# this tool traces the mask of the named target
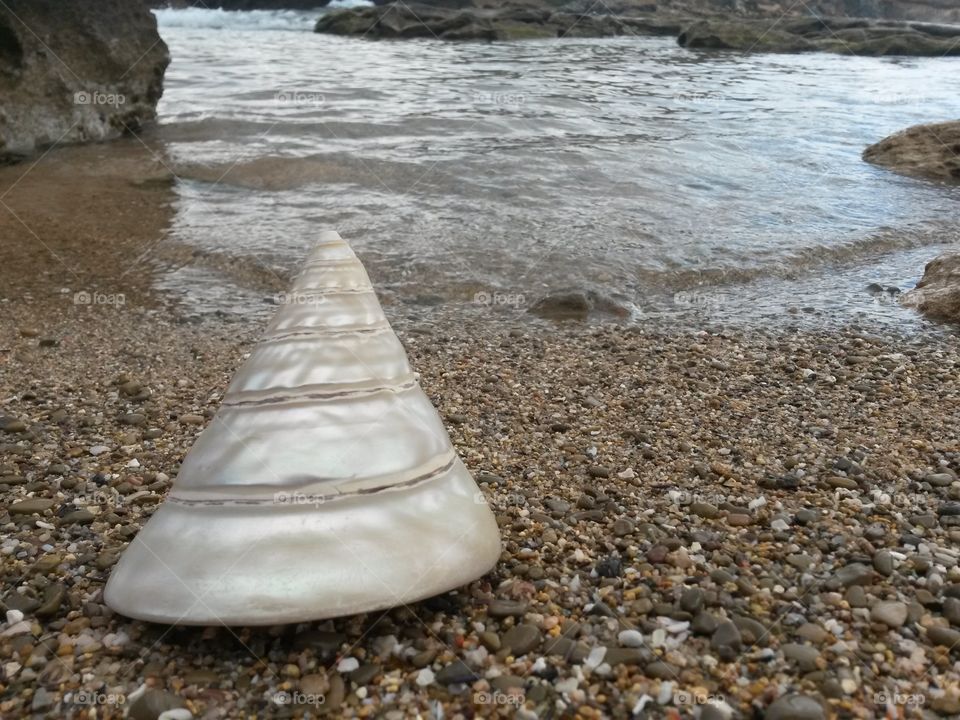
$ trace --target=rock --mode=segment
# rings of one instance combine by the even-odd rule
[[[684,590],[680,599],[680,607],[686,612],[694,614],[701,610],[704,604],[704,593],[700,588],[692,587]]]
[[[650,660],[651,654],[648,650],[641,648],[616,648],[608,647],[603,657],[603,662],[613,667],[621,665],[626,665],[633,666],[642,664]]]
[[[904,294],[901,298],[902,304],[916,309],[933,319],[955,322],[960,321],[960,253],[943,255],[928,263],[925,268],[923,277],[914,289]],[[958,163],[958,172],[960,172],[960,159],[955,158]]]
[[[932,644],[949,648],[952,650],[960,650],[960,631],[949,628],[938,626],[934,626],[927,629],[927,638]]]
[[[642,633],[634,629],[622,630],[618,635],[618,640],[622,646],[627,647],[636,648],[645,647],[645,644]]]
[[[54,504],[53,500],[41,498],[31,498],[14,503],[7,509],[11,515],[22,515],[41,514],[50,509]]]
[[[136,130],[156,118],[156,105],[161,95],[163,75],[169,60],[167,48],[157,31],[156,20],[143,3],[120,0],[76,0],[67,6],[55,0],[15,0],[0,6],[0,35],[3,39],[0,54],[0,94],[4,99],[3,115],[0,121],[0,161],[24,156],[56,143],[102,140]]]
[[[27,431],[27,426],[25,422],[16,418],[5,416],[0,416],[0,430],[9,433],[21,433]],[[2,140],[0,137],[0,153],[3,149]],[[0,126],[0,131],[2,131],[2,126]]]
[[[718,517],[720,513],[719,509],[714,504],[703,502],[695,502],[690,505],[690,511],[699,517],[710,519]]]
[[[868,604],[866,593],[862,586],[857,585],[849,587],[845,595],[845,599],[852,608],[865,608]]]
[[[552,320],[572,320],[585,321],[590,313],[592,306],[587,296],[582,293],[565,293],[547,296],[538,301],[530,308],[530,312],[541,317]]]
[[[619,577],[622,571],[622,560],[617,556],[611,555],[598,562],[596,566],[596,571],[599,576],[609,578]]]
[[[666,662],[660,661],[656,661],[646,665],[644,669],[644,674],[649,677],[662,680],[675,680],[679,677],[677,669]]]
[[[768,707],[764,716],[764,720],[826,720],[827,714],[822,704],[811,696],[800,694],[788,694],[779,698]]]
[[[73,524],[82,525],[91,523],[95,518],[93,513],[84,509],[79,509],[69,512],[61,517],[59,523],[61,525],[68,525]]]
[[[752,523],[752,519],[749,515],[742,513],[731,513],[726,517],[727,524],[736,527],[741,527],[749,525]]]
[[[815,46],[808,40],[802,37],[771,26],[767,23],[732,20],[711,19],[697,21],[683,29],[678,38],[678,44],[689,49],[734,50],[765,52],[797,52],[814,50]]]
[[[495,599],[488,605],[488,614],[493,617],[521,617],[527,612],[529,605],[526,601],[518,601],[503,599]]]
[[[868,147],[862,155],[865,161],[908,175],[927,179],[944,180],[954,182],[960,181],[960,158],[954,148],[960,144],[960,120],[939,123],[915,125],[892,135]]]
[[[796,663],[801,672],[812,672],[818,669],[817,661],[820,657],[820,653],[817,649],[810,646],[793,643],[787,643],[782,646],[781,649],[786,659]]]
[[[826,586],[828,589],[835,590],[841,588],[846,588],[857,585],[867,585],[873,580],[873,569],[863,564],[854,562],[844,566],[835,572],[833,576],[827,581]]]
[[[35,614],[41,618],[55,616],[58,612],[63,602],[66,598],[66,586],[58,581],[47,586],[44,591],[42,602],[36,609]]]
[[[461,660],[457,660],[443,668],[437,673],[435,678],[438,683],[445,685],[465,683],[472,683],[477,679],[477,675]]]
[[[185,708],[185,702],[179,697],[163,690],[153,689],[148,689],[128,706],[128,719],[133,720],[157,720],[162,713],[171,710]]]
[[[712,635],[716,629],[718,622],[716,618],[708,612],[702,611],[695,616],[691,624],[691,627],[694,633],[700,635]]]
[[[615,537],[622,537],[631,534],[635,528],[634,523],[630,520],[626,518],[619,518],[613,523],[612,530]]]
[[[795,634],[799,637],[818,645],[825,643],[830,636],[826,630],[816,623],[805,623],[796,629]]]
[[[509,630],[501,637],[502,648],[509,650],[511,654],[517,657],[521,656],[533,650],[539,646],[541,641],[541,631],[536,626],[528,624],[522,624],[514,627]]]
[[[711,647],[715,650],[719,651],[727,649],[737,652],[742,648],[743,642],[740,631],[734,623],[728,620],[719,623],[711,638]]]
[[[891,576],[894,570],[894,560],[892,554],[886,550],[881,550],[874,555],[873,562],[874,569],[883,576]]]
[[[755,619],[743,616],[734,616],[732,620],[740,632],[744,642],[750,645],[759,645],[764,646],[768,644],[772,627],[768,629],[766,626]]]
[[[31,705],[31,710],[34,712],[39,712],[47,710],[53,706],[54,702],[54,698],[44,687],[39,687],[34,690]]]
[[[948,597],[943,600],[943,615],[951,624],[960,626],[960,599]]]
[[[873,606],[871,610],[871,619],[876,622],[884,624],[892,628],[898,628],[903,626],[907,619],[908,609],[906,603],[891,601],[889,602],[880,602]]]

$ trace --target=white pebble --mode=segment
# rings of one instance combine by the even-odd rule
[[[653,631],[651,638],[651,645],[654,647],[661,647],[665,644],[667,635],[666,636],[666,631],[662,628],[658,628]]]
[[[92,446],[89,450],[90,454],[96,456],[110,451],[109,447],[102,445],[98,445],[96,446]]]
[[[418,686],[425,687],[433,683],[435,679],[435,673],[429,668],[422,668],[419,672],[416,678],[416,682]]]
[[[579,681],[575,678],[569,678],[556,683],[554,687],[558,692],[568,694],[575,692],[579,687]]]
[[[636,630],[629,629],[631,630],[625,630],[619,633],[618,640],[622,646],[636,648],[645,646],[642,633]]]
[[[15,609],[11,609],[6,612],[6,620],[9,625],[16,624],[24,619],[24,615],[22,611]]]
[[[587,668],[592,670],[599,666],[602,663],[607,651],[606,646],[597,646],[592,649],[583,664]]]
[[[632,710],[632,714],[637,715],[641,714],[648,703],[653,701],[652,697],[644,693],[637,701]]]
[[[771,524],[771,528],[776,531],[784,531],[788,530],[790,526],[786,521],[781,518],[776,518]]]
[[[360,665],[359,660],[353,657],[346,657],[339,662],[336,669],[341,673],[348,673],[358,669]]]
[[[186,708],[177,708],[164,711],[158,716],[157,720],[190,720],[193,718],[193,714]]]
[[[628,468],[617,475],[619,479],[633,479],[637,476],[633,468]]]
[[[661,683],[657,698],[657,703],[661,705],[665,705],[673,701],[673,682],[666,681]]]

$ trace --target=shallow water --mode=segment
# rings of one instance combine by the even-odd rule
[[[917,281],[924,263],[958,238],[954,223],[960,189],[904,178],[861,162],[864,146],[910,124],[957,117],[957,59],[884,59],[815,55],[697,54],[678,47],[670,37],[451,44],[434,41],[376,42],[312,34],[313,13],[158,11],[161,30],[172,54],[157,130],[147,137],[180,179],[173,239],[209,252],[225,253],[286,278],[320,229],[332,227],[353,243],[385,297],[418,313],[520,313],[544,293],[565,288],[592,290],[622,306],[632,320],[768,325],[866,322],[913,332],[925,323],[886,296],[866,293],[868,283],[907,288]],[[198,312],[223,303],[241,314],[263,306],[256,291],[223,288],[223,277],[188,268],[163,279],[162,287],[203,297]]]

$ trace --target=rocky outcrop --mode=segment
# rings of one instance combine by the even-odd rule
[[[326,7],[332,0],[149,0],[149,6],[156,8],[172,8],[177,9],[191,7],[210,9],[237,10],[308,10]]]
[[[960,182],[960,120],[940,123],[917,125],[892,135],[869,147],[863,152],[863,160],[911,176],[929,179]]]
[[[820,51],[867,56],[935,56],[960,55],[960,26],[908,23],[850,18],[811,18],[786,19],[772,28],[769,21],[708,19],[696,21],[682,31],[678,39],[679,44],[690,49],[751,51],[760,52],[795,52]]]
[[[564,37],[609,37],[634,34],[675,35],[685,21],[669,17],[623,17],[608,15],[584,15],[553,11],[546,8],[509,7],[501,9],[456,10],[428,5],[403,3],[332,11],[318,19],[316,32],[360,36],[370,39],[383,38],[436,38],[446,40],[499,40],[542,39]]]
[[[948,254],[939,257],[927,264],[923,277],[914,289],[906,293],[901,300],[903,304],[917,309],[933,319],[960,322],[960,254]]]
[[[136,129],[155,118],[164,72],[169,60],[167,49],[157,31],[155,19],[145,4],[135,0],[6,0],[0,7],[0,160],[8,162],[52,144],[106,139]]]

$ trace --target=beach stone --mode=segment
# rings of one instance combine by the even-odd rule
[[[690,511],[699,517],[708,519],[712,519],[718,517],[720,513],[719,509],[714,504],[703,502],[695,502],[690,505]]]
[[[507,631],[501,639],[503,648],[509,650],[512,655],[517,656],[521,656],[529,652],[538,647],[541,641],[542,637],[540,629],[533,625],[527,624],[522,624],[514,627]]]
[[[30,498],[11,504],[8,509],[11,515],[20,515],[41,514],[55,505],[53,500],[41,498]]]
[[[613,667],[620,665],[639,665],[649,660],[651,655],[649,651],[641,648],[624,648],[608,647],[602,661]]]
[[[524,601],[501,599],[495,599],[488,605],[488,614],[493,617],[503,618],[504,617],[521,617],[526,613],[529,607],[528,603]]]
[[[128,719],[133,720],[157,720],[161,714],[169,710],[180,709],[186,707],[184,700],[170,692],[149,688],[128,706]]]
[[[960,649],[956,646],[960,645],[960,631],[940,626],[934,626],[927,629],[927,635],[928,639],[932,644],[946,647],[955,650]]]
[[[479,637],[481,644],[491,652],[496,652],[501,649],[502,645],[499,635],[491,631],[482,632]]]
[[[751,524],[752,519],[749,515],[742,513],[731,513],[726,517],[727,524],[736,527],[743,527]]]
[[[595,569],[599,577],[610,578],[620,577],[622,570],[622,560],[617,556],[611,555],[598,562]]]
[[[39,618],[48,617],[56,615],[67,595],[66,586],[60,582],[54,582],[45,588],[43,596],[42,602],[36,609],[35,613]]]
[[[851,607],[856,608],[865,608],[868,604],[866,593],[862,586],[852,586],[846,591],[845,598]]]
[[[571,504],[565,501],[555,498],[548,498],[544,501],[544,505],[550,510],[562,514],[568,513],[571,509]]]
[[[605,466],[591,466],[588,470],[588,475],[594,478],[598,478],[602,479],[609,478],[611,472],[609,468]]]
[[[445,685],[467,683],[472,683],[477,679],[477,675],[463,661],[458,659],[444,667],[437,673],[435,678],[436,682]]]
[[[95,519],[95,515],[91,512],[85,509],[79,509],[68,513],[60,518],[59,524],[64,525],[68,525],[72,524],[83,525],[91,523]]]
[[[704,593],[702,589],[694,587],[685,589],[680,598],[680,606],[684,611],[695,614],[704,607]]]
[[[25,422],[19,419],[5,416],[0,416],[0,431],[4,431],[10,433],[21,433],[27,431],[27,426]]]
[[[755,644],[763,646],[767,645],[770,636],[770,632],[767,627],[755,619],[743,616],[734,616],[733,622],[740,632],[744,642],[751,645]]]
[[[53,706],[54,702],[54,698],[51,693],[42,687],[34,689],[31,705],[31,710],[34,712],[39,712],[47,710]]]
[[[381,671],[381,666],[374,664],[365,664],[348,674],[349,680],[359,686],[364,686],[370,683]]]
[[[721,651],[726,650],[739,651],[743,645],[743,640],[739,629],[733,622],[726,620],[719,623],[711,638],[711,646],[714,650]]]
[[[872,580],[873,576],[873,569],[859,562],[855,562],[844,566],[835,572],[826,584],[828,589],[836,589],[869,584]]]
[[[881,550],[874,555],[873,562],[874,569],[883,576],[889,576],[893,574],[894,568],[894,560],[892,554],[887,550]]]
[[[943,615],[952,625],[960,625],[960,599],[950,597],[946,597],[943,602]]]
[[[871,619],[877,622],[882,623],[892,628],[898,628],[903,626],[907,619],[908,613],[908,608],[906,604],[901,602],[880,602],[873,606],[871,610]]]
[[[826,642],[830,635],[823,627],[815,623],[805,623],[796,629],[795,634],[799,637],[818,645]]]
[[[789,694],[781,697],[768,707],[764,716],[764,720],[826,720],[827,716],[824,708],[819,701],[810,696],[801,694]]]
[[[929,474],[924,477],[924,481],[935,487],[945,487],[950,485],[957,479],[953,474],[944,472],[942,473],[935,473]]]
[[[645,644],[642,633],[634,629],[622,630],[618,635],[618,640],[622,646],[636,648],[645,646]]]
[[[614,523],[612,528],[614,536],[621,537],[628,535],[634,531],[634,523],[626,518],[618,518]]]
[[[798,668],[803,672],[812,672],[818,669],[817,662],[820,656],[820,652],[812,646],[793,643],[786,643],[781,648],[785,658],[797,664]]]
[[[678,673],[676,668],[665,662],[661,661],[655,661],[645,666],[644,670],[644,674],[649,677],[662,680],[674,680],[679,678]]]
[[[712,635],[717,628],[718,622],[715,616],[705,611],[701,611],[692,619],[691,628],[695,634],[702,635]]]

